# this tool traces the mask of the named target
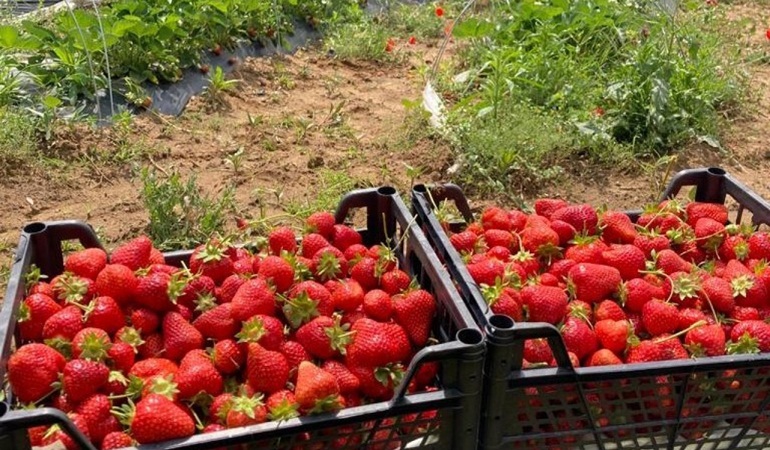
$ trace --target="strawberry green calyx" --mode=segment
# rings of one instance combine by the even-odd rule
[[[338,411],[344,407],[344,401],[341,396],[337,394],[332,395],[316,400],[314,407],[307,412],[310,414],[320,414],[330,412]]]
[[[230,403],[230,411],[234,411],[242,413],[252,420],[256,418],[255,410],[261,406],[264,406],[262,393],[252,396],[237,396],[233,397]]]
[[[743,261],[747,259],[749,255],[749,247],[747,242],[742,241],[737,243],[736,243],[733,250],[734,250],[736,257],[739,261]]]
[[[283,310],[284,314],[291,326],[295,329],[299,327],[313,318],[319,315],[317,308],[317,302],[310,298],[307,292],[302,291],[296,297],[286,300],[283,306]]]
[[[313,274],[309,267],[300,261],[294,253],[291,253],[284,250],[281,253],[281,257],[285,259],[291,266],[294,270],[294,278],[295,282],[301,282],[307,280],[313,279]]]
[[[325,334],[330,338],[330,345],[333,350],[338,351],[341,355],[346,355],[346,348],[352,341],[353,336],[355,335],[355,331],[349,331],[350,324],[341,325],[341,316],[338,314],[334,314],[334,325],[330,327],[325,328]]]
[[[748,290],[754,286],[754,279],[746,275],[742,275],[735,278],[730,283],[732,288],[734,297],[746,296]]]
[[[136,412],[136,406],[133,401],[129,398],[126,404],[121,405],[112,409],[111,412],[118,420],[122,424],[130,429],[132,423]]]
[[[400,385],[404,378],[405,372],[403,365],[396,363],[391,363],[385,366],[375,368],[374,375],[376,380],[386,386],[396,386]]]
[[[42,273],[39,267],[34,264],[31,264],[27,272],[24,276],[25,285],[29,287],[34,285],[42,279],[47,279],[48,277]]]
[[[503,282],[500,278],[497,278],[495,285],[491,286],[485,284],[481,284],[480,287],[482,296],[487,304],[491,307],[498,301],[503,289],[505,286]]]
[[[184,291],[189,283],[197,277],[198,275],[192,274],[187,267],[172,274],[169,280],[167,288],[167,295],[171,304],[176,304],[179,297],[183,295]]]
[[[316,269],[316,273],[321,281],[327,281],[337,279],[342,273],[341,263],[338,258],[334,253],[328,251],[322,253]]]
[[[262,320],[258,317],[254,317],[243,323],[241,331],[235,335],[240,343],[252,342],[257,343],[267,332],[267,331]]]
[[[22,303],[19,309],[17,317],[17,322],[22,323],[20,322],[25,322],[31,320],[31,313],[30,309],[26,303]]]
[[[227,246],[225,242],[214,239],[210,239],[200,251],[196,253],[195,258],[205,263],[222,260],[225,256],[225,250]]]
[[[597,241],[599,237],[595,235],[590,235],[583,231],[579,232],[581,233],[576,234],[573,238],[569,243],[573,245],[579,246],[583,246],[588,245]]]
[[[750,335],[750,333],[746,332],[736,341],[729,343],[727,346],[727,353],[732,355],[733,354],[753,354],[760,353],[760,350],[758,340]]]
[[[678,295],[681,299],[690,298],[696,298],[701,288],[700,277],[694,273],[692,274],[684,275],[672,280],[672,293]]]
[[[299,405],[295,402],[291,402],[288,398],[284,398],[280,403],[271,407],[268,414],[268,419],[276,421],[283,421],[298,417],[300,416],[298,411]]]
[[[177,384],[173,382],[173,375],[169,375],[165,377],[159,377],[153,378],[150,385],[148,389],[150,393],[162,395],[170,400],[174,400],[176,395],[180,392],[177,388]]]
[[[61,337],[57,337],[45,340],[44,344],[52,348],[62,354],[68,361],[71,357],[72,353],[72,345],[71,341]]]
[[[83,280],[71,273],[65,271],[56,282],[56,287],[62,291],[58,298],[69,304],[77,304],[83,300],[88,291],[88,284]]]
[[[146,342],[141,338],[141,334],[135,328],[131,327],[125,327],[120,331],[120,335],[115,337],[120,341],[128,344],[132,346],[136,352],[139,346],[140,346]]]
[[[203,312],[208,311],[214,308],[218,305],[216,297],[212,293],[208,292],[199,293],[195,302],[196,306],[195,311]]]
[[[85,336],[81,345],[81,349],[80,358],[83,359],[95,361],[103,361],[106,357],[108,352],[112,345],[108,338],[104,336],[101,336],[95,333],[87,333]]]

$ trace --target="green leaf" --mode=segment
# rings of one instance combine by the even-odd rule
[[[52,41],[56,39],[56,37],[50,30],[46,29],[31,21],[26,20],[22,22],[22,29],[31,35],[43,41]]]
[[[481,38],[490,35],[494,30],[494,25],[488,21],[484,21],[474,18],[470,18],[454,26],[452,32],[453,36],[460,38]]]
[[[43,100],[43,102],[44,106],[48,109],[53,109],[61,105],[62,104],[62,100],[56,97],[48,95]]]
[[[14,26],[4,25],[0,27],[0,46],[6,48],[10,48],[15,46],[19,36],[18,30]]]

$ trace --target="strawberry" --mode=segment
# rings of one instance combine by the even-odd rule
[[[483,238],[486,243],[488,248],[499,246],[510,250],[518,247],[517,240],[511,232],[498,229],[488,229],[483,233]]]
[[[211,353],[214,366],[221,374],[229,375],[235,373],[245,364],[245,356],[240,346],[232,339],[219,340],[215,343]]]
[[[109,374],[109,370],[106,365],[100,362],[81,359],[74,359],[67,362],[63,369],[62,382],[62,390],[72,402],[80,402],[96,392],[108,382]]]
[[[233,317],[232,311],[233,307],[233,303],[226,303],[214,306],[213,308],[206,310],[191,323],[201,334],[205,338],[219,340],[232,338],[238,330],[238,323]]]
[[[117,302],[113,298],[104,296],[94,298],[88,306],[85,318],[85,326],[90,327],[100,328],[111,335],[125,325],[125,317]]]
[[[150,255],[152,248],[152,243],[147,236],[140,236],[121,245],[114,249],[110,256],[110,264],[120,264],[125,266],[134,271],[135,271],[148,265]]]
[[[404,373],[404,368],[399,364],[380,367],[358,366],[357,365],[349,366],[350,371],[359,379],[361,393],[372,400],[384,401],[392,398],[395,386],[401,383]]]
[[[692,264],[686,261],[674,251],[669,249],[665,249],[656,253],[654,260],[657,268],[669,275],[676,272],[690,272],[692,269]]]
[[[739,354],[765,352],[770,351],[770,324],[760,320],[744,320],[734,326],[731,332],[730,339],[732,342],[728,347],[728,353],[733,354]]]
[[[96,287],[93,280],[85,278],[66,272],[52,279],[51,284],[54,294],[54,299],[65,304],[70,303],[78,303],[83,304],[88,302],[96,293]]]
[[[117,341],[111,345],[107,353],[108,358],[112,361],[112,366],[118,371],[127,373],[135,363],[135,350],[133,346],[124,342]]]
[[[215,296],[219,303],[227,303],[231,302],[238,290],[247,280],[247,279],[236,274],[233,274],[226,278],[219,287],[215,288]]]
[[[232,405],[232,401],[235,396],[234,394],[225,392],[213,398],[209,406],[209,419],[219,424],[224,424],[228,413]]]
[[[644,304],[642,311],[642,321],[646,330],[653,336],[657,336],[666,333],[672,333],[676,331],[678,326],[678,311],[676,305],[657,299],[653,299]]]
[[[766,231],[759,231],[754,233],[748,238],[747,242],[749,249],[749,257],[752,259],[761,259],[770,260],[770,234]]]
[[[339,401],[340,389],[336,379],[333,375],[310,362],[303,361],[299,366],[295,391],[296,400],[302,409],[312,413],[334,411],[341,409],[342,406]]]
[[[240,331],[236,336],[241,343],[246,342],[258,343],[263,347],[269,350],[278,350],[284,339],[284,325],[280,320],[274,317],[265,315],[255,315],[243,323]]]
[[[561,329],[561,334],[568,351],[574,352],[580,361],[593,353],[598,349],[598,342],[597,337],[593,330],[589,327],[587,323],[582,320],[568,317]]]
[[[578,205],[571,205],[558,209],[548,218],[553,221],[560,220],[572,225],[578,232],[584,232],[589,235],[595,234],[598,222],[598,217],[594,208],[587,204],[582,204]]]
[[[287,359],[279,352],[268,350],[256,343],[248,343],[246,363],[246,376],[248,383],[254,390],[268,394],[284,389],[289,377],[290,368]]]
[[[714,356],[725,355],[725,345],[726,339],[724,331],[720,325],[714,324],[712,325],[703,325],[692,329],[685,334],[685,344],[690,353],[695,357]]]
[[[76,306],[72,305],[64,308],[54,314],[45,321],[42,332],[42,338],[47,341],[55,338],[66,341],[71,341],[75,334],[83,328],[82,314],[80,309]]]
[[[558,234],[559,238],[559,246],[566,247],[575,237],[578,233],[574,227],[568,223],[560,220],[555,220],[550,223],[550,228],[554,230]]]
[[[147,308],[135,308],[130,315],[130,321],[132,325],[141,335],[146,336],[155,332],[160,327],[160,319],[157,312],[154,311]]]
[[[351,266],[358,262],[362,258],[366,256],[368,249],[364,245],[360,244],[354,244],[346,249],[343,254],[348,261]]]
[[[409,292],[403,297],[396,296],[392,298],[393,304],[394,320],[405,329],[412,343],[418,347],[425,347],[430,334],[433,318],[436,312],[436,302],[433,296],[428,292],[422,289],[418,289]]]
[[[328,212],[321,211],[312,213],[305,221],[305,229],[307,233],[317,233],[326,238],[327,239],[332,239],[334,235],[336,221],[334,215]]]
[[[498,260],[486,258],[483,261],[467,265],[467,269],[473,280],[480,285],[485,285],[494,286],[497,280],[503,278],[505,274],[505,265]]]
[[[643,227],[643,231],[647,232],[651,231],[666,235],[670,231],[678,230],[684,223],[678,215],[672,213],[660,212],[655,213],[643,213],[637,220],[637,225]]]
[[[294,340],[287,340],[282,342],[278,349],[279,352],[284,355],[289,365],[292,374],[294,375],[301,361],[311,361],[311,356],[303,346]]]
[[[177,384],[180,399],[190,399],[199,393],[204,392],[212,396],[220,395],[223,389],[223,380],[221,375],[217,370],[209,357],[204,350],[192,350],[183,357],[180,364],[177,372],[174,377],[174,380]]]
[[[359,283],[364,290],[367,291],[378,288],[379,284],[378,265],[376,259],[367,256],[361,259],[354,265],[350,269],[350,277]]]
[[[236,396],[231,399],[231,406],[227,412],[225,421],[228,428],[235,428],[262,423],[267,420],[267,409],[262,401],[262,394],[253,396]]]
[[[293,283],[294,279],[294,270],[290,264],[284,259],[278,256],[271,255],[263,259],[260,263],[258,273],[274,286],[277,293],[281,293],[287,291]]]
[[[175,374],[178,370],[178,366],[171,360],[163,358],[149,358],[136,362],[127,375],[137,377],[143,380],[148,380],[157,377],[167,377]]]
[[[536,214],[550,219],[550,218],[556,211],[565,207],[570,206],[568,202],[562,199],[542,198],[540,199],[536,199],[533,206]]]
[[[189,267],[192,273],[210,277],[218,286],[226,278],[233,273],[233,261],[230,257],[231,248],[228,243],[220,241],[216,239],[212,239],[204,244],[197,247],[190,256]]]
[[[559,251],[559,236],[554,230],[547,226],[526,227],[520,234],[521,244],[523,249],[538,256],[547,258],[557,255]]]
[[[625,320],[627,317],[625,311],[615,302],[611,300],[604,300],[596,305],[594,316],[596,322],[609,319],[614,320]]]
[[[340,224],[336,224],[334,227],[334,231],[330,241],[333,246],[344,252],[350,246],[362,243],[362,237],[356,230],[348,226]]]
[[[582,320],[588,323],[594,323],[593,312],[591,305],[581,300],[573,300],[568,303],[567,308],[567,316],[577,318]],[[612,302],[610,301],[604,301],[607,302]],[[598,304],[597,309],[598,311]]]
[[[525,341],[524,350],[524,358],[531,363],[548,363],[553,357],[551,349],[548,343],[547,339],[542,338],[540,339],[530,339]]]
[[[738,260],[733,259],[728,261],[724,267],[722,277],[729,281],[742,276],[748,276],[755,277],[754,273],[746,266]]]
[[[295,336],[297,341],[307,350],[310,355],[323,360],[331,359],[340,355],[344,355],[349,344],[352,338],[352,334],[348,331],[349,325],[340,325],[340,316],[335,315],[335,318],[324,316],[317,317],[299,328],[296,332]]]
[[[692,308],[684,308],[679,311],[677,331],[687,330],[699,322],[707,323],[709,319],[704,312],[698,309]]]
[[[119,304],[124,305],[133,297],[138,281],[132,269],[124,265],[118,264],[109,264],[100,272],[95,281],[95,290],[102,296],[113,297]]]
[[[514,321],[523,321],[523,312],[521,296],[518,291],[512,290],[503,290],[496,298],[489,302],[490,307],[493,313],[498,314],[506,315],[514,319]]]
[[[686,205],[686,212],[687,222],[689,225],[694,227],[699,219],[704,218],[708,218],[722,224],[726,224],[728,221],[728,212],[726,207],[722,204],[697,202],[692,202]]]
[[[312,256],[312,264],[313,272],[317,280],[321,282],[340,279],[346,277],[348,272],[348,263],[343,254],[340,250],[333,246],[329,246],[321,249]]]
[[[575,238],[572,246],[568,247],[564,254],[565,258],[575,261],[577,263],[586,263],[605,264],[603,253],[611,248],[602,241],[593,236],[588,236],[580,235]]]
[[[52,383],[56,382],[66,363],[65,358],[57,351],[43,344],[37,343],[31,343],[19,347],[9,358],[7,364],[7,377],[14,395],[22,403],[36,402],[52,391]]]
[[[338,310],[347,312],[354,311],[362,305],[364,300],[364,291],[360,284],[354,280],[350,279],[342,280],[332,289],[332,301],[335,309]]]
[[[44,324],[49,318],[60,311],[63,308],[49,296],[41,293],[32,294],[25,298],[20,307],[17,320],[21,339],[25,341],[41,340]]]
[[[190,275],[185,274],[180,277],[182,277],[184,286],[180,294],[176,299],[177,304],[186,306],[192,308],[196,305],[198,299],[214,293],[216,288],[216,283],[212,278],[205,275],[199,275],[190,277]],[[250,268],[251,266],[251,262],[247,261]]]
[[[596,322],[594,329],[597,337],[602,347],[611,351],[617,355],[622,355],[627,348],[631,324],[625,320],[619,320],[605,319]]]
[[[562,321],[566,314],[568,299],[566,294],[561,288],[546,286],[533,285],[525,287],[521,291],[521,296],[523,304],[528,308],[528,320],[534,322],[546,322],[555,325]]]
[[[172,281],[172,276],[163,272],[156,272],[143,277],[139,278],[135,290],[133,298],[135,302],[139,305],[158,312],[169,311],[175,309],[169,294]]]
[[[644,305],[651,299],[657,299],[661,300],[667,298],[667,296],[662,288],[647,281],[641,278],[635,278],[626,282],[621,286],[620,293],[620,298],[623,305],[630,311],[641,313]]]
[[[349,369],[346,365],[336,360],[325,360],[321,366],[321,368],[334,376],[339,386],[340,394],[344,395],[358,392],[360,385],[360,381]]]
[[[237,321],[244,321],[255,315],[275,315],[276,309],[276,304],[274,296],[263,279],[258,277],[248,280],[241,285],[230,302],[232,306],[231,313],[233,318]]]
[[[107,434],[104,438],[101,445],[101,450],[115,450],[134,446],[134,441],[130,436],[124,432],[120,431],[116,431]]]
[[[72,253],[67,256],[64,262],[64,270],[85,278],[95,280],[100,271],[107,265],[107,255],[105,251],[100,248],[89,248]]]
[[[754,307],[760,309],[767,308],[769,304],[766,286],[752,274],[748,274],[733,278],[730,282],[736,305],[744,307]]]
[[[557,277],[558,281],[564,281],[566,278],[570,269],[578,263],[570,259],[562,259],[555,262],[549,267],[547,272]]]
[[[600,218],[599,223],[602,238],[606,243],[629,244],[633,244],[637,237],[637,232],[631,220],[627,214],[617,211],[606,211]]]
[[[670,249],[670,241],[666,236],[655,233],[639,234],[633,242],[633,245],[639,248],[644,252],[646,257],[650,258],[652,256],[653,252],[658,253],[663,250]]]
[[[490,206],[485,208],[482,212],[480,220],[484,230],[498,230],[511,231],[513,228],[513,224],[508,213],[504,209],[494,206]]]
[[[716,253],[717,250],[721,245],[725,237],[725,225],[710,218],[705,217],[698,220],[694,227],[694,231],[696,242],[699,247],[712,253]]]
[[[90,396],[79,404],[75,410],[78,415],[82,417],[86,424],[89,432],[89,437],[95,444],[99,445],[108,433],[120,431],[120,425],[111,413],[112,404],[109,398],[103,394],[95,394]]]
[[[204,339],[203,335],[177,312],[169,312],[164,317],[162,322],[163,344],[166,357],[172,360],[179,361],[191,350],[198,349],[203,347]]]
[[[302,238],[302,245],[301,254],[306,258],[311,258],[320,250],[327,247],[331,246],[331,243],[323,236],[319,234],[315,233],[309,233]]]
[[[453,234],[450,238],[450,242],[457,251],[461,253],[473,253],[477,249],[479,242],[478,243],[479,238],[476,234],[470,231],[466,230],[459,233]]]
[[[106,331],[98,328],[87,327],[79,331],[73,338],[71,344],[71,352],[73,358],[81,358],[96,361],[101,361],[107,356],[107,352],[111,346],[110,338]]]
[[[381,289],[391,295],[395,295],[401,293],[409,287],[411,283],[411,279],[407,273],[399,269],[394,269],[383,274],[380,281]]]
[[[227,277],[226,279],[233,275],[240,275],[246,277],[251,277],[255,273],[254,266],[259,264],[259,258],[256,256],[247,256],[249,257],[239,258],[233,262],[233,274]]]
[[[43,439],[42,445],[45,447],[54,446],[54,444],[59,443],[55,447],[61,448],[62,445],[67,450],[80,450],[80,446],[57,424],[49,428]],[[68,414],[70,420],[76,428],[80,430],[84,434],[86,438],[90,439],[90,436],[87,424],[84,418],[75,413]]]
[[[699,297],[710,303],[715,311],[726,314],[730,314],[735,307],[735,300],[733,296],[733,291],[730,282],[724,279],[717,277],[706,277],[701,283]]]
[[[156,248],[153,247],[150,252],[150,255],[148,259],[148,264],[152,265],[153,264],[166,264],[165,257],[161,251]]]
[[[322,285],[314,281],[304,281],[294,286],[289,293],[289,299],[285,301],[282,309],[285,317],[289,323],[293,328],[297,328],[310,320],[314,317],[321,315],[326,316],[331,316],[334,311],[334,304],[332,296],[328,289]]]
[[[408,336],[405,330],[397,324],[377,322],[366,318],[356,321],[350,329],[355,332],[352,342],[347,346],[346,358],[349,367],[353,365],[375,367],[385,366],[389,363],[401,362],[407,360],[411,352],[411,348]]]
[[[594,303],[603,300],[617,291],[622,281],[621,273],[616,268],[604,265],[585,263],[579,263],[570,269],[568,273],[569,282],[571,286],[571,291],[575,298],[585,301],[589,303]]]
[[[137,346],[138,353],[140,358],[151,358],[165,355],[164,340],[163,336],[159,333],[155,333],[146,337],[146,338],[141,345]]]
[[[280,226],[273,229],[268,236],[268,246],[271,254],[280,256],[283,251],[290,253],[295,253],[297,250],[297,244],[296,237],[293,230],[290,227]]]
[[[623,280],[628,280],[639,277],[641,271],[645,270],[646,266],[646,258],[644,252],[640,249],[632,245],[614,245],[607,250],[601,253],[606,265],[616,268],[620,273]]]
[[[742,261],[748,259],[750,250],[745,238],[740,235],[736,235],[732,236],[727,236],[717,250],[717,254],[720,259],[727,261],[736,259]]]
[[[276,421],[281,421],[291,419],[299,416],[299,405],[293,392],[286,390],[282,390],[274,393],[269,396],[265,403],[268,413],[268,419]]]
[[[127,421],[131,428],[131,433],[138,443],[145,444],[192,436],[195,432],[195,424],[193,418],[183,406],[160,394],[149,394],[137,403],[134,410],[127,415]]]
[[[637,345],[630,347],[627,353],[625,361],[627,364],[638,363],[662,361],[667,360],[667,354],[664,348],[656,342],[651,340],[644,340]]]
[[[38,281],[29,288],[28,295],[39,294],[43,294],[53,298],[55,297],[55,293],[52,286],[48,283],[43,281]]]
[[[617,354],[606,348],[601,348],[591,355],[588,359],[586,365],[587,367],[602,366],[606,366],[620,364],[624,362],[616,355]]]

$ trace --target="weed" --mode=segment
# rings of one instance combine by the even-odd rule
[[[296,139],[295,143],[300,144],[304,141],[309,131],[316,127],[315,123],[310,119],[302,117],[299,117],[294,120],[294,125],[295,129]]]
[[[311,196],[307,196],[301,200],[296,199],[286,202],[283,208],[288,214],[302,218],[305,218],[316,211],[329,211],[334,209],[343,195],[356,187],[357,181],[352,178],[345,172],[326,169],[322,169],[319,173],[319,179],[317,191]]]
[[[217,107],[221,107],[227,105],[226,94],[234,91],[239,81],[235,79],[228,80],[221,66],[217,66],[209,78],[208,84],[204,91],[203,96],[210,105]]]
[[[242,146],[237,148],[234,152],[230,153],[224,158],[226,163],[232,167],[233,171],[236,175],[240,175],[242,171],[243,165],[244,152],[244,148]]]
[[[141,173],[143,203],[149,214],[148,234],[159,247],[164,250],[190,248],[204,241],[214,233],[223,232],[228,213],[234,209],[234,190],[229,186],[215,196],[207,196],[201,192],[193,174],[185,182],[179,173],[173,173],[165,179],[159,178],[156,172],[146,168]]]
[[[0,172],[7,175],[17,171],[21,168],[28,168],[37,164],[40,154],[37,148],[36,130],[37,122],[35,118],[27,114],[5,107],[0,109]]]

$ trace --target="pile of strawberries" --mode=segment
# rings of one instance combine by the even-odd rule
[[[194,250],[186,267],[171,267],[147,237],[141,236],[116,248],[109,257],[102,249],[84,249],[66,256],[65,272],[48,281],[28,281],[28,293],[20,308],[17,327],[21,341],[7,362],[7,377],[16,400],[22,404],[61,408],[93,443],[105,450],[186,437],[196,434],[326,412],[390,399],[415,352],[428,344],[436,308],[434,296],[418,287],[399,266],[395,253],[385,245],[363,246],[360,234],[346,225],[336,224],[332,214],[321,212],[310,215],[300,245],[291,227],[274,227],[255,252],[232,245],[225,239],[212,239]],[[68,448],[77,448],[72,439],[56,426],[29,429],[32,445],[47,445],[59,440]],[[435,389],[437,364],[422,364],[408,387],[411,392]],[[348,438],[362,440],[371,424],[341,427],[352,432]],[[415,414],[410,419],[428,423],[432,413]],[[416,426],[403,419],[401,433],[411,433]],[[329,445],[357,445],[340,437]],[[375,440],[381,431],[392,435],[392,429],[372,429]],[[347,435],[335,429],[335,436]]]
[[[634,223],[623,211],[598,210],[588,204],[572,204],[560,199],[540,199],[534,202],[534,214],[488,206],[475,223],[449,237],[452,245],[463,255],[468,271],[481,288],[484,297],[493,312],[507,315],[518,321],[545,322],[558,326],[574,366],[598,366],[770,351],[770,325],[765,321],[770,315],[770,233],[729,223],[726,206],[719,204],[670,200],[648,207]],[[526,341],[524,354],[525,366],[556,364],[545,339]]]

